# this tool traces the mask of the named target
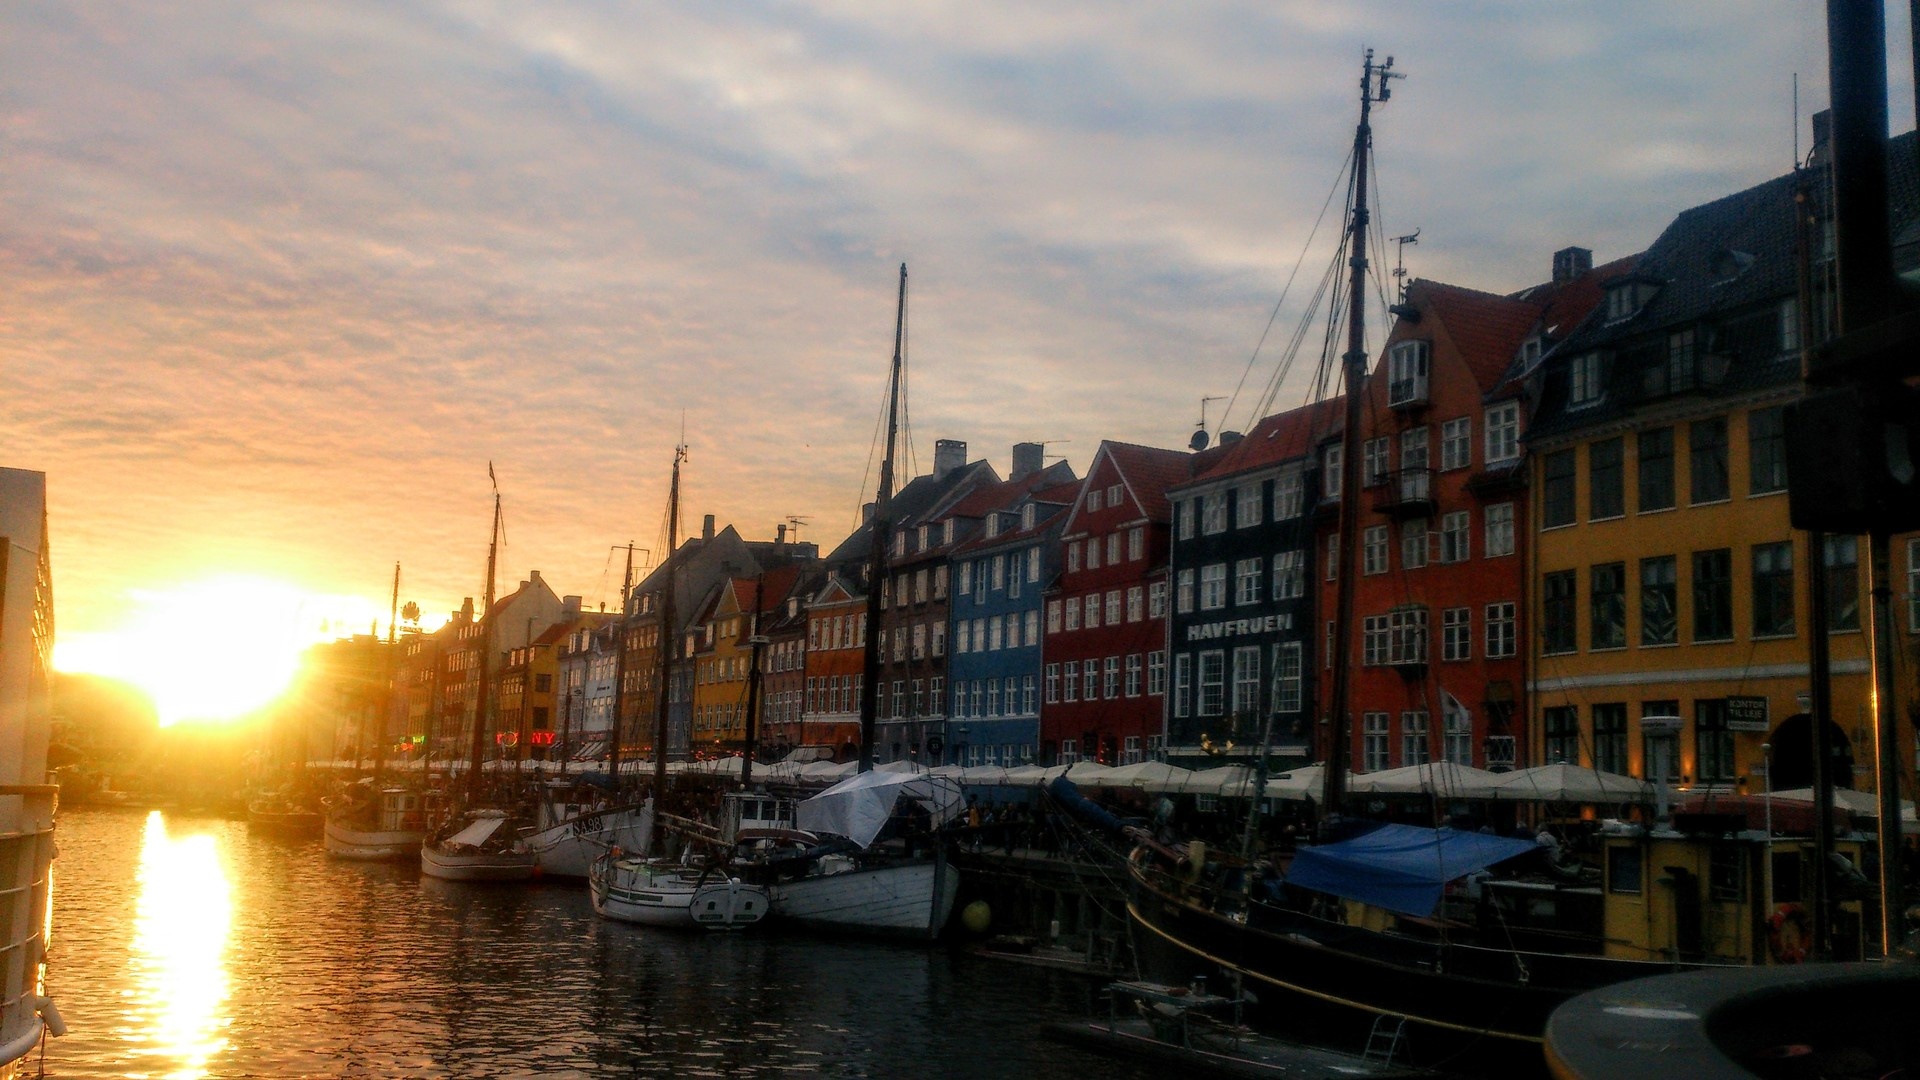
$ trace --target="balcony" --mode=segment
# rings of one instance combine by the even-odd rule
[[[1400,411],[1413,411],[1426,408],[1430,404],[1429,381],[1425,375],[1413,376],[1388,380],[1388,403],[1390,408]]]
[[[1385,484],[1374,490],[1374,510],[1395,519],[1407,519],[1432,516],[1436,505],[1433,490],[1434,469],[1426,468],[1408,468],[1388,473]]]

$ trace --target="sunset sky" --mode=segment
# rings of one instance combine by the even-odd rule
[[[1408,76],[1375,118],[1385,234],[1421,231],[1411,273],[1503,292],[1545,279],[1552,250],[1580,244],[1604,261],[1644,248],[1677,211],[1787,171],[1794,153],[1793,75],[1803,116],[1827,104],[1823,5],[1811,2],[1406,4],[1352,2],[768,4],[532,3],[118,4],[16,0],[0,11],[0,464],[48,472],[62,666],[89,666],[145,612],[195,609],[205,651],[272,612],[316,633],[384,624],[393,563],[432,624],[482,586],[492,460],[506,504],[505,588],[537,567],[559,591],[613,603],[620,567],[611,544],[658,545],[672,446],[686,429],[685,522],[710,512],[755,539],[797,514],[804,538],[831,545],[857,520],[891,341],[897,264],[911,264],[911,434],[919,472],[937,438],[961,438],[1004,471],[1012,442],[1046,439],[1081,472],[1102,438],[1182,446],[1207,395],[1231,395],[1341,167],[1351,136],[1361,50],[1370,45]],[[1895,128],[1914,122],[1904,2],[1890,9]],[[263,582],[256,605],[245,589],[185,590],[195,582]],[[1289,308],[1307,295],[1326,253],[1309,258]],[[1249,382],[1264,383],[1279,349],[1270,344]],[[1303,399],[1307,361],[1280,405]],[[1252,421],[1245,392],[1225,426]]]

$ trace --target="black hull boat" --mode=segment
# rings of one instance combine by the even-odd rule
[[[1417,1064],[1454,1069],[1541,1071],[1543,1034],[1553,1009],[1578,994],[1626,980],[1680,970],[1673,964],[1501,949],[1376,931],[1337,923],[1273,904],[1245,899],[1232,909],[1212,901],[1211,895],[1137,856],[1130,864],[1129,916],[1135,925],[1143,963],[1153,978],[1177,984],[1202,974],[1221,987],[1240,985],[1264,1002],[1255,1018],[1262,1026],[1317,1035],[1317,1041],[1338,1045],[1363,1045],[1383,1016],[1391,1025],[1406,1017],[1411,1056]]]

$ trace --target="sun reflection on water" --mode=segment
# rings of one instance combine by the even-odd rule
[[[225,1004],[230,987],[225,957],[232,919],[230,887],[214,836],[203,834],[175,837],[168,834],[160,812],[148,816],[140,857],[132,962],[134,1009],[147,1029],[132,1033],[156,1068],[175,1080],[194,1080],[207,1074],[207,1063],[227,1047]]]

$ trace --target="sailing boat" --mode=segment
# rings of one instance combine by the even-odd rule
[[[372,774],[323,799],[327,812],[324,830],[324,847],[330,857],[358,861],[404,860],[417,857],[426,834],[424,798],[419,791],[406,785],[386,782],[382,776],[387,735],[384,727],[370,739],[375,752]],[[392,665],[397,643],[398,596],[401,565],[395,564],[387,650],[388,688],[382,717],[391,717],[393,697]]]
[[[501,501],[496,485],[482,614],[470,629],[476,641],[478,681],[463,811],[452,816],[427,838],[420,849],[423,874],[445,880],[478,881],[527,880],[535,874],[536,854],[522,841],[518,820],[506,809],[485,805],[482,772],[492,704],[491,669],[494,625],[491,620],[495,594],[498,539],[501,529]]]
[[[936,842],[930,854],[899,853],[873,845],[904,800],[934,830],[964,811],[964,795],[952,780],[923,773],[874,772],[873,764],[879,685],[882,583],[887,579],[887,556],[903,355],[907,267],[901,265],[895,343],[889,386],[887,440],[871,522],[863,678],[860,694],[861,739],[857,774],[794,807],[795,830],[743,830],[731,838],[748,861],[742,876],[770,887],[775,917],[824,930],[933,939],[944,928],[958,892],[958,874]]]

